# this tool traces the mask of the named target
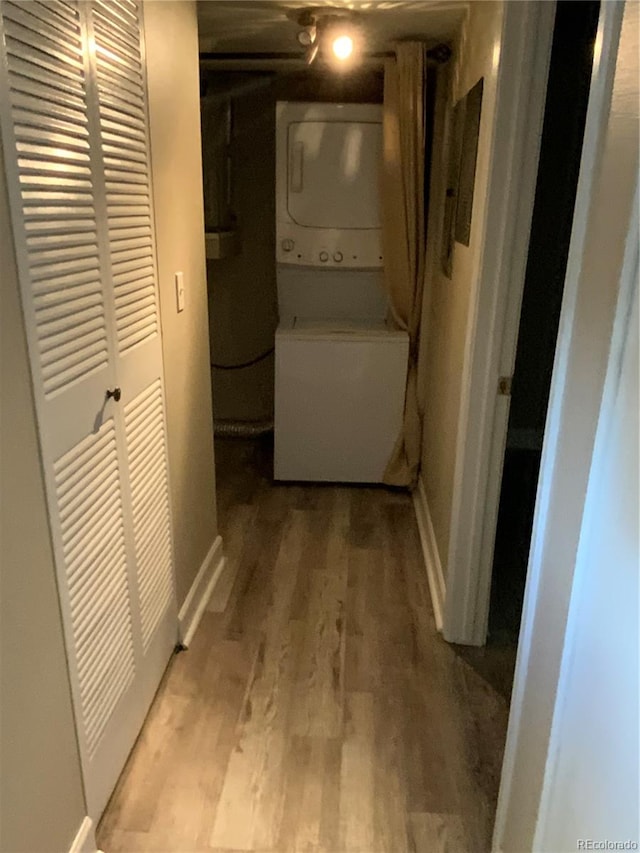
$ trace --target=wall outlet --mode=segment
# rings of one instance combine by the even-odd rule
[[[182,312],[185,307],[184,275],[182,271],[175,273],[176,298],[177,302],[177,311]]]

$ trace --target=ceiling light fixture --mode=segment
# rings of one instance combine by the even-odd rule
[[[335,58],[342,62],[347,61],[352,56],[354,48],[354,43],[352,37],[346,34],[335,37],[332,43],[332,51]]]
[[[354,64],[362,50],[362,35],[354,24],[354,13],[350,10],[327,7],[316,7],[303,10],[295,19],[301,28],[297,34],[298,43],[305,48],[305,59],[310,66],[319,54],[337,69],[346,70]]]

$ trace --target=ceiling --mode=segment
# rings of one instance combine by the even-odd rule
[[[303,55],[296,37],[300,28],[295,21],[295,13],[305,8],[346,8],[358,13],[359,19],[366,34],[368,52],[381,53],[391,50],[393,41],[412,37],[435,43],[449,40],[454,36],[463,17],[468,4],[462,0],[357,0],[351,3],[344,0],[197,0],[200,48],[201,53],[242,54],[290,54],[294,57]]]

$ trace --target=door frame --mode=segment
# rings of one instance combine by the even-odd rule
[[[555,16],[556,3],[505,3],[493,133],[486,225],[482,238],[483,248],[466,337],[453,491],[448,573],[442,630],[446,641],[470,645],[483,645],[486,641],[493,554],[509,414],[510,397],[498,395],[499,377],[513,375],[535,193]]]
[[[624,341],[624,330],[637,272],[638,234],[637,119],[635,141],[628,131],[629,110],[611,109],[625,3],[619,0],[601,4],[573,227],[546,426],[510,714],[493,839],[493,850],[538,849],[547,816],[549,784],[558,750],[554,720],[561,711],[566,672],[571,658],[571,609],[574,594],[580,595],[581,565],[580,537],[584,527],[589,475],[599,466],[598,423],[605,424],[613,401],[612,389]],[[584,304],[590,304],[589,348],[596,352],[585,365],[585,346],[574,334],[578,321],[585,327]],[[627,66],[624,75],[627,91],[637,76]],[[614,276],[618,289],[610,293],[600,285]],[[587,371],[592,381],[589,395],[584,393],[584,375]],[[637,56],[637,44],[624,44],[624,50]],[[626,91],[619,96],[637,105],[637,87],[635,100]],[[625,35],[637,32],[637,22],[630,22]]]

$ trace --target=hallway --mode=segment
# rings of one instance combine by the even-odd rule
[[[145,726],[99,827],[98,841],[102,851],[163,851],[170,853],[201,851],[314,851],[318,853],[489,850],[508,711],[507,701],[435,632],[412,505],[408,494],[373,488],[271,485],[269,449],[263,442],[217,441],[218,512],[229,565],[239,566],[231,591],[220,584],[213,595],[225,612],[206,612],[189,651],[173,657]]]

